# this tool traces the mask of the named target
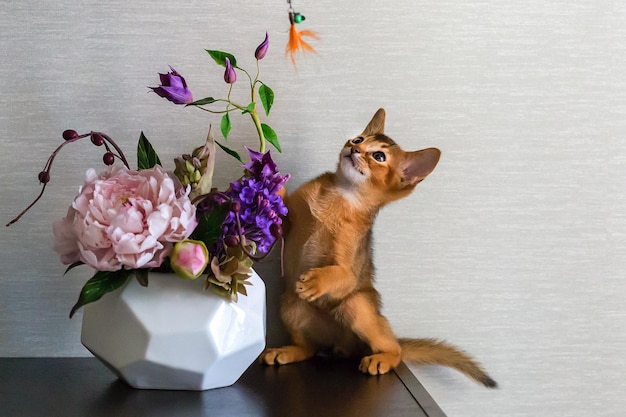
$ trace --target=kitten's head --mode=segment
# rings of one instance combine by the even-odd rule
[[[382,204],[396,200],[409,194],[415,187],[421,181],[433,171],[440,158],[440,151],[435,148],[430,148],[412,152],[405,152],[390,138],[384,134],[385,111],[381,108],[375,114],[361,135],[347,141],[341,152],[337,172],[338,177],[342,185],[354,191],[358,190],[360,195],[373,197]]]

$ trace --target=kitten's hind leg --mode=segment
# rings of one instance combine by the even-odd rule
[[[302,346],[294,345],[289,345],[279,348],[272,348],[268,349],[262,354],[261,359],[262,362],[268,365],[283,365],[306,360],[312,357],[315,353],[314,349]]]
[[[392,331],[386,318],[379,313],[373,300],[364,293],[358,293],[351,296],[344,301],[343,310],[343,318],[347,321],[354,332],[364,341],[368,344],[374,354],[362,358],[359,368],[363,373],[367,373],[371,375],[384,374],[388,372],[399,364],[401,359],[401,347]]]

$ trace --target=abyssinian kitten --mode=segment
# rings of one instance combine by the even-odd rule
[[[446,365],[456,369],[488,387],[496,387],[496,383],[470,356],[448,343],[432,339],[397,339],[381,311],[380,295],[373,286],[374,276],[371,240],[373,223],[378,212],[386,204],[411,194],[416,185],[433,171],[440,158],[440,150],[432,148],[406,153],[390,138],[384,134],[385,110],[379,109],[360,136],[347,141],[341,151],[336,172],[328,172],[304,184],[285,199],[289,210],[286,223],[284,251],[286,287],[281,306],[281,316],[293,343],[284,347],[267,349],[260,358],[264,363],[281,365],[305,360],[322,351],[329,351],[337,355],[362,357],[359,368],[362,372],[373,375],[387,373],[403,360],[419,363]]]

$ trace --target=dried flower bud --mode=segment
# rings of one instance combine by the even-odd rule
[[[190,163],[191,158],[187,159],[184,159],[184,164],[185,169],[189,174],[193,174],[196,170],[196,169],[195,165],[191,162]],[[182,157],[184,158],[184,156]]]
[[[231,211],[235,213],[239,213],[241,209],[241,203],[237,201],[233,201],[231,204]]]
[[[193,151],[191,155],[187,154],[174,158],[175,166],[174,175],[185,185],[191,185],[192,189],[189,196],[192,200],[199,196],[211,192],[215,155],[215,145],[210,128],[206,143]]]

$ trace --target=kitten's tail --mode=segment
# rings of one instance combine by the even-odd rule
[[[497,384],[475,360],[470,356],[456,347],[446,342],[434,339],[399,339],[402,350],[402,359],[414,363],[430,364],[447,366],[455,369],[489,388],[497,388]]]

